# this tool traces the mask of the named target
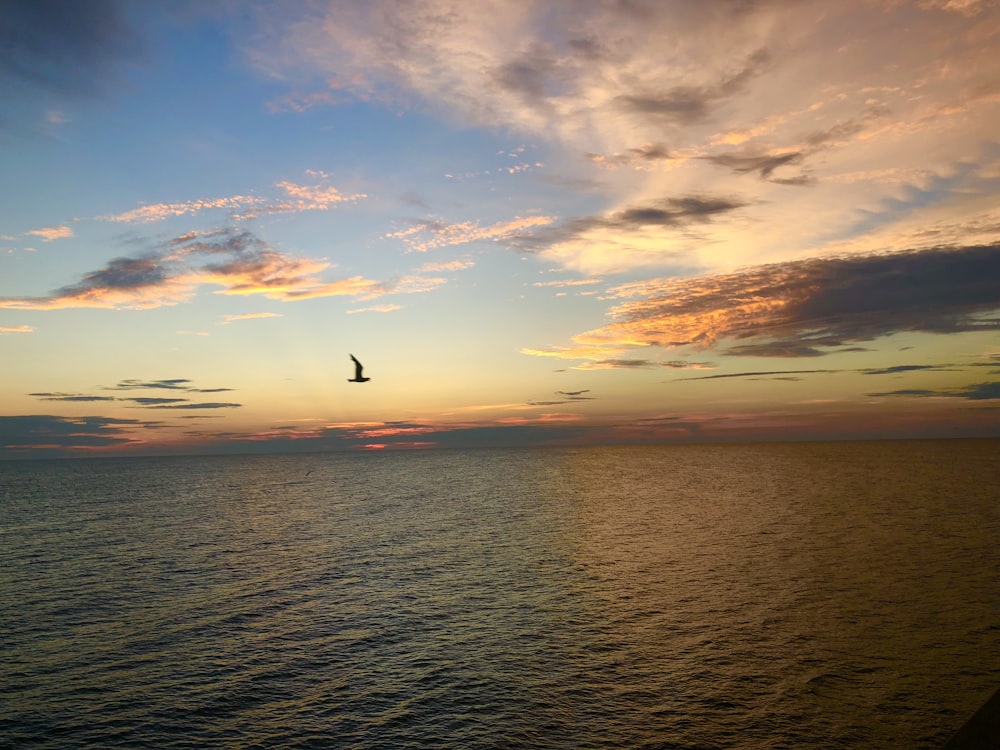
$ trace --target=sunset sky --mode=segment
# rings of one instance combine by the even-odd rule
[[[991,0],[485,1],[61,2],[4,2],[0,23],[0,457],[738,440],[1000,436],[1000,4]],[[350,353],[361,359],[371,382],[354,384]]]

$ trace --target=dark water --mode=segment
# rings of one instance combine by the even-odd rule
[[[0,748],[938,748],[1000,683],[1000,441],[750,445],[15,462],[0,463]]]

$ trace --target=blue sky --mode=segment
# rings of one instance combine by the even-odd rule
[[[9,2],[0,28],[0,145],[4,160],[0,214],[0,452],[4,457],[720,440],[973,436],[1000,434],[1000,207],[998,3],[982,0],[803,2],[383,2],[119,3]],[[364,362],[371,382],[351,384],[351,352]]]

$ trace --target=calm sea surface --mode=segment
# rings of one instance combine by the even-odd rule
[[[844,748],[937,748],[1000,684],[1000,440],[952,441],[453,451],[411,453],[0,462],[0,747],[5,748]]]

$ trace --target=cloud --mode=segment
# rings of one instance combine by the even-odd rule
[[[157,409],[180,409],[184,410],[205,409],[239,408],[243,404],[235,403],[207,402],[201,403],[160,404],[147,406],[144,408]]]
[[[145,381],[134,379],[123,380],[114,386],[106,387],[105,390],[125,390],[150,389],[188,390],[192,381],[188,379],[176,378],[152,381]]]
[[[541,282],[534,282],[531,286],[540,287],[552,287],[559,288],[583,286],[588,286],[603,283],[603,279],[597,278],[591,279],[578,279],[568,280],[564,279]]]
[[[752,53],[739,69],[715,81],[698,85],[687,85],[675,86],[662,91],[656,91],[651,88],[645,91],[619,95],[615,100],[625,109],[648,117],[659,123],[663,122],[681,125],[691,125],[706,119],[714,105],[741,92],[750,80],[762,73],[771,62],[771,55],[763,48]]]
[[[729,196],[694,193],[687,195],[663,198],[629,205],[606,213],[569,219],[550,227],[543,228],[531,235],[515,235],[507,243],[521,251],[534,253],[587,276],[621,272],[646,265],[662,265],[668,261],[676,265],[685,253],[686,247],[675,242],[704,244],[704,239],[698,237],[697,231],[747,206],[747,201]]]
[[[385,305],[379,305],[353,309],[345,311],[349,314],[354,314],[366,312],[374,312],[387,313],[402,309],[400,305],[394,304],[387,304]]]
[[[884,375],[927,370],[937,370],[948,369],[950,365],[933,365],[925,364],[923,365],[899,365],[882,368],[875,368],[863,370],[862,373],[870,375]]]
[[[783,166],[800,164],[806,155],[800,151],[794,151],[775,154],[724,154],[701,157],[715,164],[726,167],[737,173],[755,173],[762,179],[785,184],[803,184],[809,180],[803,175],[787,178],[780,178],[774,177],[774,171]]]
[[[43,400],[50,401],[83,402],[116,401],[116,397],[108,396],[102,396],[53,392],[36,392],[27,394],[27,395],[39,398]]]
[[[270,198],[251,195],[237,195],[224,197],[197,199],[183,202],[159,203],[141,206],[122,213],[100,216],[99,220],[121,223],[150,223],[209,210],[227,210],[233,219],[239,221],[255,218],[260,214],[275,214],[322,210],[328,210],[341,203],[358,201],[369,197],[363,193],[345,195],[329,184],[329,174],[315,170],[306,170],[307,175],[318,181],[312,185],[299,184],[286,180],[276,182],[274,186],[281,189],[282,195]],[[37,230],[49,232],[54,230]]]
[[[710,380],[738,378],[757,378],[769,376],[780,376],[806,374],[826,374],[840,372],[840,370],[822,369],[809,369],[805,370],[754,371],[718,374],[675,379],[678,381],[687,381]]]
[[[584,370],[626,369],[649,369],[657,366],[656,362],[646,359],[631,359],[618,358],[614,359],[604,359],[586,363],[578,366],[573,369]]]
[[[406,229],[387,234],[387,238],[398,239],[405,243],[410,251],[422,252],[443,247],[467,244],[479,241],[498,241],[522,235],[527,230],[535,227],[548,225],[555,221],[555,217],[545,216],[520,217],[483,227],[476,222],[471,221],[449,224],[439,221],[423,220],[414,222]]]
[[[474,266],[475,262],[467,259],[456,259],[451,261],[429,262],[422,265],[417,269],[417,273],[430,273],[465,270]]]
[[[801,260],[755,267],[731,274],[630,283],[608,290],[611,297],[634,298],[611,309],[612,323],[574,337],[575,348],[548,351],[548,355],[575,358],[581,349],[647,346],[672,347],[687,345],[707,347],[722,341],[747,341],[723,348],[721,353],[738,356],[816,357],[849,343],[868,341],[902,331],[945,333],[996,330],[1000,322],[988,314],[1000,308],[1000,245],[991,245]]]
[[[903,373],[925,371],[954,371],[956,366],[949,364],[928,364],[912,365],[908,364],[879,368],[841,369],[811,369],[789,370],[751,371],[682,378],[675,379],[678,381],[709,380],[736,378],[758,378],[766,376],[780,376],[814,374],[854,373],[879,376],[884,375],[894,375]],[[974,364],[970,366],[978,366]]]
[[[654,165],[672,158],[666,147],[661,143],[649,143],[642,146],[629,148],[624,151],[608,155],[593,153],[585,153],[586,158],[599,167],[606,169],[615,169],[621,167],[631,167],[635,169],[647,169]]]
[[[947,390],[903,389],[878,393],[868,393],[872,397],[923,397],[946,398],[956,398],[979,401],[984,400],[1000,400],[1000,381],[994,381],[967,385],[963,387]]]
[[[379,2],[351,4],[315,3],[309,15],[290,25],[276,12],[262,22],[259,46],[247,50],[250,59],[270,76],[299,80],[296,90],[315,90],[320,80],[337,98],[410,104],[415,101],[491,127],[500,122],[526,131],[563,139],[576,135],[581,123],[602,127],[610,121],[647,121],[650,129],[702,121],[771,67],[771,55],[762,44],[764,33],[748,33],[736,23],[719,24],[718,15],[706,10],[622,3],[581,6],[565,3],[539,5],[523,2],[492,3],[482,10],[451,3],[411,3]],[[663,39],[671,39],[671,65],[648,64],[663,59]],[[486,12],[493,21],[484,27],[481,14]],[[746,15],[742,6],[732,12]]]
[[[975,16],[991,5],[995,5],[995,0],[919,0],[919,7],[929,10],[940,10],[956,12],[968,16]]]
[[[154,406],[164,404],[171,404],[187,402],[187,399],[179,398],[149,397],[130,397],[132,398],[120,399],[118,400],[130,401],[138,404],[142,406]]]
[[[0,447],[12,453],[23,451],[33,455],[67,449],[86,449],[119,446],[133,442],[128,435],[129,431],[136,428],[151,428],[159,426],[159,422],[148,422],[132,419],[121,419],[96,416],[72,417],[62,417],[50,415],[21,415],[17,416],[0,416]]]
[[[593,221],[569,219],[541,237],[504,239],[571,270],[595,274],[626,273],[655,266],[718,272],[821,253],[915,247],[919,243],[898,241],[901,225],[914,234],[930,229],[950,215],[950,235],[929,242],[969,245],[996,241],[997,233],[983,196],[995,189],[994,116],[998,63],[992,7],[967,0],[928,0],[926,8],[903,2],[732,2],[722,11],[716,3],[533,3],[522,0],[491,1],[484,10],[450,2],[317,1],[300,16],[268,15],[247,54],[258,67],[296,92],[329,91],[338,102],[362,101],[397,112],[414,110],[516,134],[522,142],[545,145],[545,163],[566,173],[543,178],[577,191],[599,187],[604,201]],[[657,207],[665,195],[704,196],[711,193],[741,202],[742,210],[715,214],[715,221],[621,227],[606,221],[631,208]],[[411,236],[415,249],[428,249],[448,242],[432,234]]]
[[[85,275],[81,281],[61,288],[47,297],[0,298],[0,308],[43,310],[86,307],[112,309],[145,309],[178,304],[191,298],[200,286],[218,286],[216,293],[227,295],[260,295],[270,299],[289,301],[341,295],[369,298],[396,291],[415,291],[416,284],[386,284],[358,277],[325,281],[317,275],[331,265],[326,261],[281,254],[249,231],[230,228],[205,232],[191,232],[162,244],[159,250],[134,257],[114,258],[103,268]],[[425,280],[421,291],[431,287],[431,282]]]
[[[238,210],[252,206],[263,205],[265,200],[259,197],[236,195],[237,196],[207,199],[198,199],[185,202],[171,203],[160,203],[145,205],[122,213],[98,217],[102,220],[119,223],[148,223],[160,221],[174,217],[197,213],[201,211],[215,209]]]
[[[275,184],[288,195],[290,199],[280,203],[268,206],[267,211],[272,213],[290,211],[326,210],[339,203],[346,202],[353,202],[369,197],[365,194],[361,193],[350,195],[345,195],[335,188],[326,184],[314,186],[299,185],[288,181],[281,181]]]
[[[0,326],[0,334],[17,333],[31,333],[35,331],[34,327],[27,325],[23,325],[19,326]]]
[[[168,397],[156,396],[129,396],[125,397],[55,392],[36,392],[27,394],[48,401],[73,402],[131,402],[142,408],[209,409],[241,407],[236,403],[215,403],[211,402],[193,403],[187,398],[175,396]],[[166,390],[187,393],[211,393],[231,391],[231,388],[195,388],[189,379],[175,378],[150,381],[134,379],[123,380],[113,386],[105,386],[101,390],[120,391],[151,390]]]
[[[282,314],[267,312],[261,312],[259,313],[252,313],[225,315],[223,316],[223,320],[219,325],[224,325],[233,322],[243,320],[267,318],[282,317]]]
[[[74,236],[73,230],[67,226],[57,226],[27,231],[25,234],[40,237],[46,242],[50,242],[57,239],[69,238]]]

